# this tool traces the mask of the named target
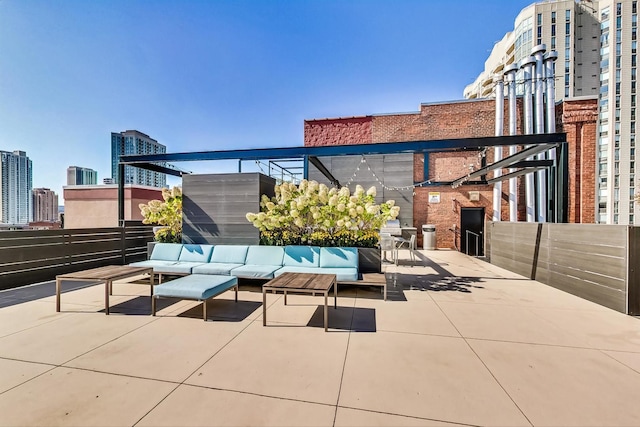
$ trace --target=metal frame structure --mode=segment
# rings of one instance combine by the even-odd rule
[[[395,142],[313,147],[292,147],[191,152],[138,155],[121,155],[118,167],[118,200],[119,224],[124,221],[124,166],[128,165],[180,177],[186,172],[157,165],[157,162],[176,162],[230,160],[238,160],[240,166],[242,161],[277,160],[300,158],[303,162],[303,177],[308,179],[309,163],[313,164],[331,183],[339,187],[340,183],[321,162],[320,157],[366,155],[376,155],[410,153],[425,155],[425,176],[428,169],[428,154],[432,152],[479,150],[488,147],[523,146],[527,148],[490,165],[483,164],[481,169],[452,181],[442,182],[428,182],[426,175],[424,185],[444,185],[491,184],[484,177],[488,172],[506,167],[523,169],[517,172],[523,174],[530,173],[536,168],[548,168],[552,170],[553,194],[553,222],[566,222],[567,190],[568,177],[566,163],[566,133],[549,133],[544,134],[519,135],[433,140]],[[562,155],[556,160],[544,162],[522,161],[526,158],[557,147]],[[481,176],[480,182],[470,180]],[[508,174],[499,179],[509,178]]]

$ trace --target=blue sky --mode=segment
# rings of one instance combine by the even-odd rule
[[[97,169],[99,182],[110,175],[110,132],[137,129],[166,145],[169,152],[292,146],[303,146],[303,119],[417,111],[421,103],[462,99],[463,89],[480,73],[494,43],[513,28],[514,18],[532,1],[508,0],[342,0],[265,0],[261,1],[129,0],[0,0],[0,151],[24,150],[34,163],[33,187],[49,187],[58,193],[62,204],[62,186],[66,184],[66,167],[74,165]],[[177,164],[184,170],[213,174],[231,166],[212,162],[204,164]]]

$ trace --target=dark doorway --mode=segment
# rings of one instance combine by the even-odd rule
[[[461,225],[460,244],[461,252],[463,252],[473,256],[480,256],[484,255],[484,224],[485,208],[463,208],[461,210]]]

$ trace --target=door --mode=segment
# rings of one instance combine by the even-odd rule
[[[484,224],[485,208],[462,208],[461,210],[461,225],[460,244],[461,252],[474,256],[482,256],[484,253]]]

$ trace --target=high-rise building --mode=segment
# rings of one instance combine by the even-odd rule
[[[32,218],[31,198],[32,182],[32,163],[24,151],[16,151],[12,152],[0,151],[0,223],[13,224],[28,224]]]
[[[615,224],[640,224],[634,196],[640,189],[635,172],[638,41],[638,0],[548,0],[527,6],[515,19],[514,29],[495,45],[491,54],[485,63],[485,69],[474,82],[465,88],[464,97],[469,99],[495,96],[493,78],[502,75],[505,67],[511,64],[518,64],[532,52],[534,46],[541,44],[558,53],[555,72],[555,96],[557,100],[593,95],[599,96],[599,112],[597,130],[596,176],[582,178],[595,180],[596,222]],[[518,84],[518,92],[522,93],[522,84]],[[515,81],[522,83],[522,74]]]
[[[93,169],[76,166],[71,166],[67,168],[67,185],[97,185],[97,171],[93,170]]]
[[[35,222],[58,221],[58,195],[53,191],[47,188],[34,188],[32,192],[33,220]]]
[[[118,168],[119,156],[123,155],[138,154],[159,154],[166,153],[166,147],[147,135],[136,130],[129,130],[119,133],[111,133],[111,149],[112,171],[112,178],[115,183],[118,183]],[[125,184],[131,184],[155,187],[166,187],[166,174],[146,170],[126,165],[124,173],[125,179]],[[163,162],[160,166],[167,166]]]

